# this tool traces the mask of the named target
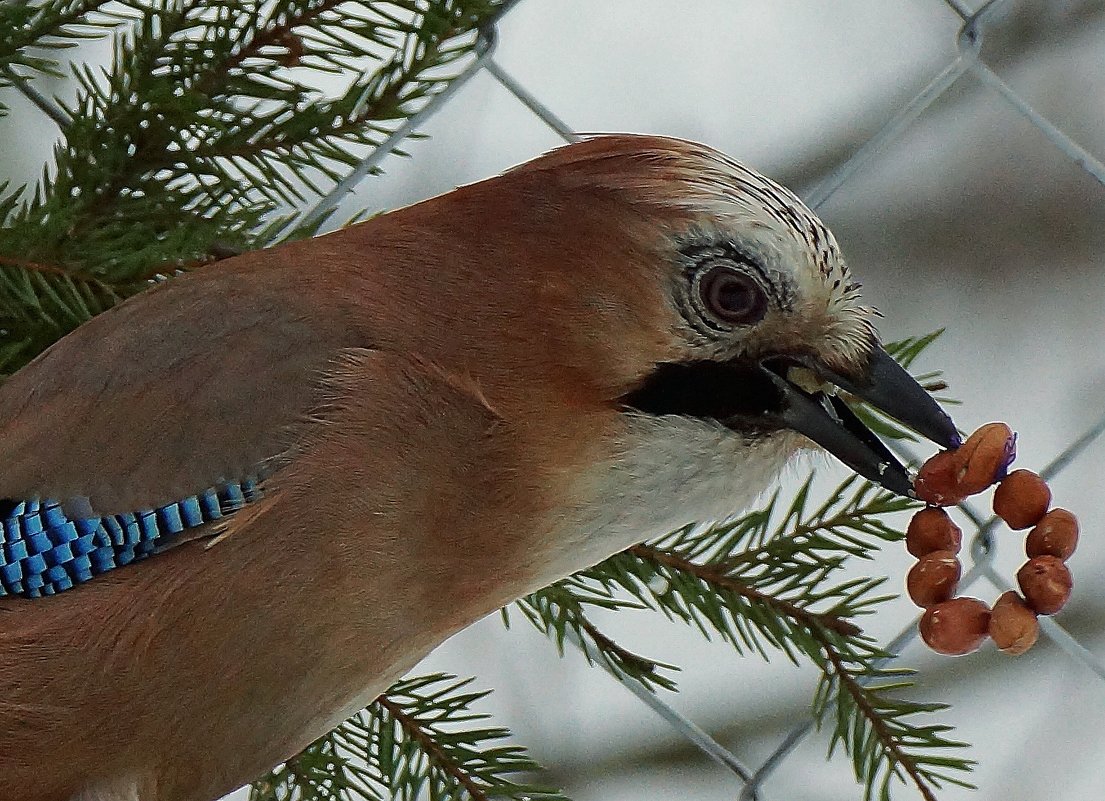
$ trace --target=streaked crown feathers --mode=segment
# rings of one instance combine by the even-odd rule
[[[861,302],[860,287],[852,278],[837,241],[825,224],[790,190],[753,169],[708,146],[686,140],[648,135],[597,135],[567,147],[559,148],[514,170],[557,170],[558,181],[614,192],[632,205],[671,212],[673,235],[685,235],[688,225],[721,238],[743,236],[754,239],[759,247],[775,250],[780,264],[790,266],[789,275],[794,280],[809,317],[819,319],[825,344],[843,359],[866,352],[876,336],[874,322],[878,312]]]

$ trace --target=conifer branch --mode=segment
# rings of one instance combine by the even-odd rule
[[[107,292],[112,292],[112,287],[92,276],[86,275],[76,270],[68,269],[53,265],[44,264],[0,255],[0,267],[6,267],[15,268],[29,272],[58,277],[66,277],[85,282]]]
[[[73,46],[72,40],[103,34],[127,19],[127,2],[103,0],[50,0],[41,3],[11,2],[0,4],[0,73],[7,82],[28,77],[28,73],[39,72],[60,77],[56,61],[40,55],[32,55],[29,51],[33,48],[39,50],[59,49]],[[117,8],[104,10],[109,4]]]
[[[675,670],[674,666],[663,665],[653,660],[630,651],[617,643],[603,632],[585,616],[581,616],[579,622],[582,630],[596,647],[605,653],[609,654],[611,659],[630,668],[625,674],[639,676],[643,674],[649,675],[655,683],[659,683],[664,679],[656,675],[659,668],[664,667]]]
[[[401,680],[360,713],[251,786],[251,801],[374,801],[385,798],[412,801],[428,797],[433,801],[512,799],[519,801],[567,801],[560,793],[538,785],[514,782],[512,776],[541,770],[519,746],[501,744],[510,734],[501,727],[472,727],[489,716],[471,710],[487,693],[464,690],[473,679],[459,680],[443,673]]]
[[[441,771],[451,778],[464,789],[473,801],[489,801],[489,797],[484,790],[461,766],[451,759],[430,731],[422,727],[414,717],[407,714],[399,704],[393,702],[385,695],[377,699],[375,703],[388,712],[409,738],[418,743],[426,755],[431,766]]]
[[[937,801],[927,777],[920,770],[917,763],[903,748],[899,740],[887,725],[873,705],[869,702],[865,688],[858,682],[844,664],[843,660],[832,644],[823,637],[819,637],[823,647],[825,656],[837,680],[851,698],[859,711],[875,733],[883,749],[889,758],[888,763],[893,771],[898,765],[906,772],[926,801]]]
[[[666,568],[687,573],[716,588],[717,592],[733,592],[750,601],[772,607],[778,614],[788,617],[813,632],[823,628],[831,630],[843,636],[854,636],[861,633],[861,629],[854,624],[835,615],[812,612],[788,600],[776,597],[743,584],[727,574],[728,566],[698,564],[677,553],[662,550],[646,545],[629,548],[629,553],[642,559],[650,560]]]
[[[833,584],[831,578],[847,558],[866,558],[877,544],[902,538],[882,517],[912,508],[916,502],[898,498],[857,478],[850,478],[812,510],[808,480],[789,507],[780,509],[777,495],[763,509],[726,524],[700,531],[685,529],[654,542],[632,548],[556,586],[563,591],[653,609],[698,628],[706,636],[719,634],[738,648],[751,647],[767,657],[766,644],[796,660],[799,655],[814,663],[824,674],[813,708],[820,726],[837,709],[829,749],[841,745],[852,758],[857,778],[881,799],[889,799],[889,782],[894,778],[915,784],[926,801],[934,801],[934,790],[942,781],[970,786],[953,773],[970,770],[971,760],[938,752],[964,746],[943,736],[948,727],[912,723],[912,717],[941,710],[943,705],[900,700],[889,695],[907,687],[908,671],[878,667],[891,656],[865,637],[852,621],[886,599],[872,593],[883,583],[878,579],[859,579]],[[554,637],[565,630],[582,629],[594,642],[603,640],[580,621],[544,619],[534,623]],[[568,603],[556,608],[559,615],[570,617],[582,608]]]
[[[586,582],[577,577],[570,577],[519,600],[516,605],[526,619],[539,630],[553,639],[562,655],[568,631],[581,641],[589,641],[602,662],[617,675],[631,678],[650,688],[659,687],[674,691],[676,687],[675,681],[662,671],[679,670],[676,666],[663,663],[630,651],[602,632],[590,619],[586,612],[587,607],[606,609],[642,608],[641,605],[614,597],[608,588]],[[502,611],[504,621],[509,627],[509,609],[505,607]],[[590,662],[592,652],[584,651]]]
[[[202,2],[151,0],[106,4],[93,0],[46,0],[0,5],[0,84],[5,73],[21,78],[28,70],[56,71],[56,62],[29,53],[29,48],[60,47],[88,33],[114,33],[114,61],[103,74],[84,64],[73,68],[78,97],[67,109],[53,165],[35,187],[0,187],[0,255],[9,260],[0,274],[0,373],[15,370],[51,342],[120,299],[143,289],[151,276],[167,277],[207,261],[213,241],[241,251],[270,242],[278,231],[310,236],[321,222],[289,228],[277,211],[325,192],[456,76],[463,61],[474,57],[478,31],[499,12],[503,0],[209,0]],[[14,260],[27,264],[54,265],[69,274],[29,283]],[[348,87],[326,98],[313,83],[333,73],[349,77]]]

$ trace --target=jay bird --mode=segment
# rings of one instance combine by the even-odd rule
[[[364,706],[452,633],[519,597],[634,544],[695,521],[724,519],[752,503],[797,452],[817,442],[857,472],[897,493],[910,494],[909,474],[834,391],[842,387],[944,447],[958,445],[955,427],[926,392],[886,354],[832,234],[795,195],[758,173],[703,145],[660,137],[607,134],[562,147],[501,175],[318,238],[236,256],[151,287],[70,333],[0,386],[0,797],[6,801],[210,801],[258,777]]]

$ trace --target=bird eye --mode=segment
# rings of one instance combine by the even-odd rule
[[[749,325],[760,321],[766,313],[767,299],[763,290],[751,276],[726,266],[716,266],[707,270],[701,277],[699,283],[699,292],[703,305],[708,312],[723,322],[733,325]]]

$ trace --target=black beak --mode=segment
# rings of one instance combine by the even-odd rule
[[[782,425],[803,434],[824,448],[860,475],[899,495],[913,497],[912,481],[905,468],[871,430],[867,428],[840,398],[822,393],[809,393],[796,386],[768,366],[759,366],[781,395],[781,405],[767,413]],[[875,346],[863,372],[850,376],[842,375],[811,359],[801,359],[798,363],[814,372],[821,379],[836,385],[946,449],[959,447],[961,439],[952,421],[929,394],[881,347]]]
[[[904,466],[837,395],[802,389],[787,378],[790,368],[804,367],[823,382],[834,384],[946,449],[958,447],[962,442],[952,421],[929,394],[882,347],[874,345],[863,367],[844,375],[811,358],[776,356],[753,362],[741,359],[723,362],[708,360],[658,364],[639,386],[619,399],[624,407],[649,415],[677,415],[710,419],[749,436],[785,429],[796,430],[820,445],[860,475],[899,495],[913,497],[912,482]]]

